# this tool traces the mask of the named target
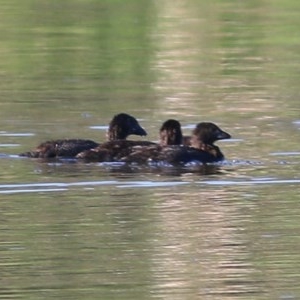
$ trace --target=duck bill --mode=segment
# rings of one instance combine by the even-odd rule
[[[147,132],[141,127],[140,126],[133,128],[133,130],[131,132],[131,134],[141,136],[146,136],[147,134]]]
[[[228,139],[232,138],[230,137],[232,136],[228,133],[224,131],[220,131],[217,137],[217,140]]]

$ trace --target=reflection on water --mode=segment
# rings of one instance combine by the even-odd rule
[[[181,193],[171,196],[166,193],[167,199],[160,210],[157,220],[159,226],[158,230],[155,255],[153,259],[157,287],[166,298],[180,298],[180,291],[193,290],[198,297],[215,296],[223,298],[230,297],[234,294],[240,296],[261,293],[261,285],[257,283],[255,266],[249,263],[247,248],[247,239],[244,235],[239,220],[237,223],[238,208],[220,203],[216,206],[216,201],[224,196],[224,191],[208,191],[201,193],[195,193],[187,197]],[[172,294],[168,296],[168,289],[174,290]]]
[[[32,159],[20,159],[5,157],[0,162],[17,166],[36,180],[30,182],[15,178],[11,183],[0,183],[1,200],[0,205],[3,221],[1,227],[2,269],[5,274],[5,284],[10,288],[1,292],[4,297],[10,294],[16,298],[22,295],[37,298],[47,290],[47,297],[73,298],[100,297],[149,298],[154,295],[169,299],[213,297],[231,300],[233,296],[243,299],[273,297],[274,293],[268,289],[270,285],[280,279],[281,275],[271,269],[279,267],[281,272],[292,275],[277,286],[278,293],[288,287],[289,293],[295,293],[294,282],[298,266],[285,258],[291,250],[296,261],[299,256],[293,252],[298,242],[292,243],[289,238],[291,234],[289,228],[295,230],[300,210],[298,203],[298,190],[299,180],[283,178],[287,165],[269,165],[240,162],[235,166],[232,160],[213,167],[216,172],[202,173],[186,170],[165,172],[160,168],[133,168],[110,164],[86,164],[66,161],[42,162]],[[262,176],[270,166],[277,174],[277,178]],[[284,189],[294,186],[287,199]],[[283,210],[290,215],[288,219],[284,218]]]
[[[0,168],[0,230],[1,298],[10,299],[173,299],[296,299],[300,298],[299,279],[300,192],[299,117],[299,0],[269,1],[158,1],[96,1],[66,0],[60,1],[7,1],[1,8],[0,83]],[[68,160],[46,161],[20,158],[16,155],[46,140],[61,138],[86,138],[102,142],[105,138],[105,132],[112,115],[122,111],[133,114],[148,131],[147,140],[157,140],[160,123],[170,117],[180,120],[187,135],[198,121],[212,121],[223,127],[233,136],[232,140],[218,144],[227,158],[223,163],[206,166],[192,164],[179,168],[163,165],[136,166],[132,165],[85,163]]]

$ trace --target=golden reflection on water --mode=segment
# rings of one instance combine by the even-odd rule
[[[190,1],[182,2],[160,1],[158,7],[156,27],[152,34],[153,41],[157,48],[153,63],[153,67],[156,72],[156,80],[153,84],[159,100],[160,114],[177,116],[182,119],[186,119],[192,116],[195,121],[209,118],[213,120],[233,120],[242,117],[247,118],[248,124],[255,124],[257,113],[273,118],[278,109],[278,104],[274,92],[274,85],[266,80],[270,67],[271,53],[265,50],[259,42],[263,38],[265,21],[263,14],[265,7],[257,3],[252,6],[245,3],[240,5],[238,10],[232,10],[231,4],[225,4],[222,10],[214,10],[212,6],[195,4]],[[258,33],[248,30],[254,26],[261,26],[262,31]]]
[[[153,84],[158,96],[161,100],[161,110],[166,114],[175,115],[179,112],[172,109],[176,108],[180,109],[181,115],[186,117],[195,112],[189,109],[193,105],[193,101],[197,96],[198,87],[203,84],[199,77],[197,65],[199,62],[199,70],[201,70],[201,66],[202,61],[197,62],[197,57],[203,55],[202,47],[198,47],[201,42],[199,39],[203,38],[199,31],[203,26],[203,20],[194,15],[193,5],[189,6],[182,2],[177,1],[173,3],[169,1],[163,1],[159,3],[156,29],[153,33],[153,39],[158,48],[154,59],[153,66],[157,73],[157,81]]]
[[[258,272],[249,260],[249,253],[247,249],[248,240],[244,232],[243,224],[249,216],[245,215],[241,223],[239,208],[225,202],[236,197],[232,192],[231,197],[227,190],[214,190],[210,189],[206,192],[205,191],[190,193],[177,193],[163,192],[155,195],[163,200],[157,208],[155,227],[156,235],[153,239],[154,251],[152,259],[152,270],[155,283],[153,289],[163,295],[167,299],[181,299],[176,291],[183,290],[193,291],[195,299],[199,296],[217,295],[231,299],[232,294],[241,295],[249,293],[261,293],[260,289],[256,279]]]

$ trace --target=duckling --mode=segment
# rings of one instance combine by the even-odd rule
[[[163,123],[160,129],[160,144],[161,146],[174,145],[178,145],[182,144],[182,141],[183,137],[181,129],[181,125],[179,121],[173,119],[169,119]]]

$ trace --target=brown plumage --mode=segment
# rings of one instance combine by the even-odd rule
[[[181,125],[178,120],[170,119],[163,123],[160,129],[160,144],[161,146],[174,145],[178,145],[182,144],[182,140],[183,138],[181,129]]]
[[[229,134],[222,130],[215,124],[207,122],[197,124],[190,139],[191,147],[182,145],[165,146],[157,145],[152,145],[147,147],[133,148],[130,154],[121,158],[121,161],[132,163],[164,162],[172,164],[185,164],[194,161],[205,163],[211,163],[223,160],[224,156],[218,147],[214,145],[215,141],[232,137]]]
[[[163,146],[170,145],[178,145],[182,143],[182,138],[181,125],[177,120],[169,119],[163,123],[160,129],[160,142],[159,144],[147,141],[142,141],[116,140],[107,142],[100,145],[92,149],[89,149],[80,153],[75,157],[83,159],[87,161],[110,162],[115,161],[120,161],[123,157],[127,157],[129,155],[134,151],[138,151],[138,149],[143,149],[149,147],[155,147],[159,145]]]
[[[41,143],[38,147],[31,151],[19,154],[23,156],[35,158],[44,158],[67,157],[71,158],[74,157],[79,153],[86,150],[99,146],[99,143],[90,140],[82,139],[61,139],[55,140],[48,141]],[[130,135],[136,135],[143,136],[147,135],[146,131],[142,128],[138,122],[134,117],[124,113],[119,114],[114,116],[109,125],[107,136],[109,141],[126,139]]]
[[[160,144],[144,141],[111,141],[102,144],[93,149],[88,150],[78,154],[76,158],[82,158],[88,161],[109,162],[114,162],[119,161],[133,163],[164,162],[172,164],[183,164],[195,161],[203,163],[211,163],[223,160],[224,156],[218,147],[214,143],[215,141],[232,137],[216,125],[209,122],[204,122],[197,124],[191,136],[188,140],[191,146],[182,145],[184,137],[182,135],[180,123],[175,120],[167,120],[160,129]]]

